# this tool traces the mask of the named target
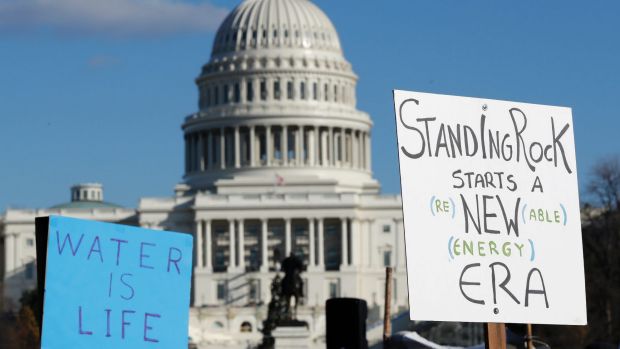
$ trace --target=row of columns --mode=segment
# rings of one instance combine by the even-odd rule
[[[377,248],[377,241],[371,229],[373,221],[368,219],[348,218],[340,218],[341,265],[340,270],[351,266],[368,267],[374,266],[378,262],[372,257],[377,255],[373,249]],[[325,218],[309,218],[308,223],[309,248],[308,255],[308,266],[310,270],[325,270]],[[227,221],[229,226],[229,256],[228,271],[245,271],[245,228],[243,219],[232,219]],[[195,238],[196,244],[196,266],[200,269],[205,269],[209,271],[213,270],[213,251],[212,220],[198,220],[196,224]],[[391,264],[398,269],[405,268],[404,240],[402,219],[394,220],[396,230],[394,235],[395,239],[393,243],[395,261]],[[262,219],[260,235],[261,261],[260,271],[266,272],[269,268],[268,257],[268,219]],[[292,248],[292,220],[288,217],[284,222],[284,257],[290,255]],[[235,255],[238,251],[240,256]]]
[[[279,100],[299,101],[312,100],[346,104],[354,106],[356,102],[354,81],[345,81],[333,82],[329,80],[320,79],[312,80],[304,78],[289,78],[265,77],[249,79],[244,77],[234,82],[219,82],[201,85],[199,107],[203,109],[221,104],[238,103],[245,103],[257,101],[273,102]]]
[[[369,132],[346,128],[307,126],[268,126],[225,127],[190,133],[185,136],[186,173],[190,173],[234,168],[266,166],[320,166],[341,167],[371,171],[371,149]]]

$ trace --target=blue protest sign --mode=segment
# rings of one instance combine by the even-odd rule
[[[41,345],[42,349],[173,348],[187,348],[189,311],[190,282],[192,265],[193,239],[191,235],[62,217],[50,216],[46,239],[46,256],[44,264],[44,303]],[[36,238],[44,241],[45,237],[38,230]]]

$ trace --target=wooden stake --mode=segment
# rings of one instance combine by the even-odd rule
[[[506,332],[504,323],[486,323],[485,330],[485,349],[506,349]]]
[[[388,348],[388,342],[391,335],[391,317],[392,279],[392,267],[386,267],[385,295],[384,313],[384,317],[383,340],[384,348]]]
[[[531,324],[527,324],[527,349],[534,349],[533,343],[532,332],[532,326]]]

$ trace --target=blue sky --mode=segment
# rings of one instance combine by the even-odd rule
[[[193,80],[209,57],[213,36],[221,17],[239,1],[107,0],[0,0],[0,145],[1,153],[0,211],[7,207],[46,207],[69,200],[69,185],[85,181],[103,182],[107,200],[134,208],[141,196],[170,196],[174,185],[181,180],[183,167],[181,119],[197,109],[197,92]],[[373,171],[387,193],[399,193],[398,170],[391,89],[402,89],[567,106],[573,108],[580,180],[583,185],[594,162],[603,156],[620,152],[620,113],[617,105],[620,97],[620,1],[575,1],[389,0],[315,0],[336,25],[347,57],[360,77],[357,91],[359,108],[371,114],[375,124],[373,131]]]

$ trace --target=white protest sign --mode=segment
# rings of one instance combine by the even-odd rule
[[[402,91],[394,92],[405,231],[411,320],[532,323],[584,325],[587,321],[579,203],[572,117],[570,108]]]

